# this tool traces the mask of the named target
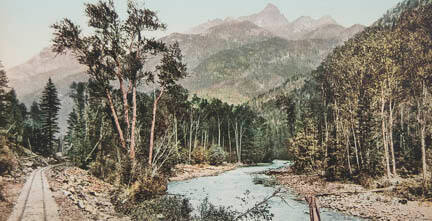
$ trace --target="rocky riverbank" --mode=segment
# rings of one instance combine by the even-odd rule
[[[349,215],[376,220],[432,220],[432,205],[430,202],[410,201],[406,199],[392,196],[388,191],[392,191],[392,188],[384,189],[384,192],[375,192],[378,190],[369,190],[359,185],[346,183],[334,182],[327,182],[321,176],[315,175],[296,175],[288,168],[284,168],[277,171],[270,172],[278,181],[282,185],[294,191],[299,195],[299,199],[303,200],[304,196],[308,196],[312,195],[317,196],[319,203],[319,207],[330,208]]]
[[[111,197],[110,194],[115,188],[110,184],[96,178],[84,170],[74,167],[59,166],[51,169],[46,174],[54,197],[60,209],[59,213],[62,221],[71,220],[131,220],[114,211],[114,207],[110,201]],[[174,170],[174,176],[170,178],[170,181],[177,181],[190,179],[203,176],[214,176],[237,167],[239,165],[231,164],[224,164],[220,166],[202,165],[185,165],[181,164],[176,166]]]
[[[60,209],[59,214],[63,221],[82,220],[131,220],[127,217],[125,217],[115,212],[114,207],[110,201],[111,198],[110,193],[114,190],[114,186],[111,185],[90,175],[87,171],[74,167],[69,167],[59,166],[51,169],[46,173],[54,198]]]
[[[211,176],[215,176],[227,171],[232,170],[238,167],[239,165],[240,164],[235,164],[225,163],[219,166],[213,166],[206,164],[191,165],[183,164],[177,164],[174,170],[174,176],[173,176],[168,180],[173,181],[180,181],[187,180],[199,177]]]

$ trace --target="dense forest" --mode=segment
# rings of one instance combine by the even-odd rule
[[[423,191],[430,190],[428,164],[430,165],[431,151],[429,147],[431,142],[430,123],[430,104],[432,43],[431,6],[427,5],[413,10],[406,10],[394,26],[388,27],[376,26],[370,27],[333,51],[313,73],[313,77],[306,81],[304,87],[284,96],[285,103],[290,104],[294,98],[296,105],[292,110],[298,110],[295,125],[295,136],[288,139],[287,146],[292,154],[295,168],[300,172],[323,171],[328,179],[352,179],[360,182],[367,177],[376,178],[384,175],[388,178],[420,173],[423,181],[422,187]]]

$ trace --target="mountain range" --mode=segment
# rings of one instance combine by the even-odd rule
[[[172,33],[160,39],[168,43],[178,41],[182,50],[189,72],[189,76],[180,83],[192,92],[205,97],[216,97],[231,103],[239,103],[244,102],[257,95],[279,86],[288,79],[298,75],[302,76],[306,75],[318,65],[332,49],[366,27],[359,25],[355,25],[347,28],[340,25],[328,15],[318,19],[303,16],[290,23],[275,5],[269,3],[262,11],[252,15],[235,18],[215,19],[192,28],[184,33]],[[68,96],[70,84],[74,81],[84,81],[88,79],[85,73],[86,68],[80,65],[70,54],[62,55],[55,55],[48,47],[25,63],[7,70],[10,86],[16,89],[19,98],[28,105],[40,95],[49,77],[51,77],[59,91],[62,107],[60,115],[60,121],[64,122],[71,107],[71,102]],[[149,61],[155,65],[157,61]]]

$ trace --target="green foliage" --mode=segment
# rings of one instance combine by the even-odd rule
[[[294,162],[293,168],[299,172],[324,171],[329,180],[350,178],[367,186],[368,179],[363,179],[366,175],[372,178],[384,175],[388,177],[400,174],[409,174],[427,171],[427,154],[430,137],[430,129],[428,125],[431,121],[430,115],[432,108],[430,101],[432,59],[432,37],[428,34],[432,29],[430,24],[432,5],[418,6],[420,1],[405,1],[407,8],[418,8],[413,10],[402,9],[400,14],[391,27],[370,27],[333,51],[313,73],[312,78],[305,81],[303,88],[294,90],[273,100],[282,108],[290,125],[288,147]]]
[[[109,122],[109,117],[104,110],[106,107],[104,103],[97,99],[97,95],[92,92],[91,84],[83,83],[74,83],[71,86],[70,96],[74,103],[72,111],[69,116],[68,121],[68,129],[65,137],[65,141],[67,148],[67,153],[75,164],[85,169],[89,163],[94,160],[97,152],[96,149],[101,149],[103,144],[111,142],[107,138],[108,134],[112,134],[113,128],[110,128]]]
[[[7,143],[7,139],[4,135],[0,135],[0,175],[4,175],[7,174],[11,175],[12,171],[17,167],[18,163],[16,157],[9,147]]]
[[[298,173],[307,173],[316,172],[322,169],[323,164],[322,160],[322,147],[319,146],[318,142],[315,137],[311,134],[307,134],[304,132],[298,132],[295,137],[291,138],[288,142],[288,148],[290,153],[293,158],[294,163],[291,167]]]
[[[2,129],[6,127],[8,121],[7,116],[8,115],[7,108],[7,98],[8,80],[6,74],[6,73],[3,69],[3,67],[0,60],[0,128],[2,128]]]
[[[214,205],[208,201],[208,198],[205,198],[198,207],[198,215],[192,215],[193,209],[188,199],[180,196],[165,196],[159,197],[139,203],[126,203],[119,201],[117,196],[113,196],[111,200],[115,206],[116,210],[130,217],[134,220],[152,220],[184,221],[188,220],[201,221],[217,221],[221,220],[225,221],[244,220],[272,220],[273,214],[270,213],[267,200],[268,200],[275,196],[268,197],[265,201],[256,204],[250,208],[244,208],[244,212],[234,210],[230,207],[218,206]],[[248,191],[241,199],[244,204],[247,204],[249,197]]]
[[[226,159],[226,154],[222,147],[221,146],[213,145],[209,150],[209,161],[210,165],[221,165]]]
[[[23,144],[24,124],[26,118],[27,112],[25,105],[19,102],[16,93],[14,89],[11,89],[6,95],[7,111],[6,115],[8,119],[7,129],[10,136],[14,139],[15,143],[19,144]]]
[[[191,216],[192,208],[190,203],[188,199],[176,196],[163,196],[136,204],[130,204],[122,205],[121,203],[114,199],[116,205],[116,209],[124,214],[128,215],[130,217],[134,220],[146,220],[151,221],[155,220],[180,221],[186,221],[191,220]]]
[[[209,202],[207,196],[201,203],[198,209],[199,211],[199,220],[217,221],[219,220],[234,221],[236,217],[236,212],[231,209],[228,207],[221,206],[217,207]]]
[[[43,136],[42,143],[42,149],[41,154],[47,156],[52,154],[56,152],[55,148],[56,144],[55,134],[59,132],[58,121],[58,113],[60,109],[60,99],[59,101],[57,90],[50,77],[43,91],[40,103],[40,107],[42,124],[42,132]]]
[[[279,38],[272,38],[267,40],[256,43],[247,44],[237,48],[223,50],[203,60],[193,71],[196,73],[197,82],[193,85],[191,85],[192,89],[200,91],[204,88],[206,93],[223,100],[235,100],[231,97],[234,93],[238,98],[243,97],[247,100],[237,101],[236,103],[244,102],[277,86],[282,86],[282,83],[294,77],[303,78],[313,70],[320,62],[325,54],[329,52],[338,42],[331,40],[314,40],[290,41]],[[212,86],[222,84],[227,86],[222,91],[217,88]]]
[[[194,149],[191,154],[191,159],[193,163],[198,164],[203,164],[209,161],[209,150],[201,146]]]
[[[30,111],[27,118],[25,122],[25,128],[24,137],[23,141],[25,145],[26,146],[33,151],[39,153],[43,152],[42,139],[43,141],[42,126],[42,114],[39,105],[35,100],[30,107]]]
[[[141,202],[155,197],[156,196],[165,194],[167,187],[167,178],[160,174],[153,175],[151,170],[147,168],[140,169],[135,169],[137,174],[136,181],[129,187],[128,192],[129,199],[135,202]]]

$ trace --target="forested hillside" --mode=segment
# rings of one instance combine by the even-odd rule
[[[275,87],[279,86],[288,79],[295,77],[293,76],[302,77],[307,76],[324,58],[327,54],[339,42],[336,40],[312,40],[290,41],[279,38],[273,38],[266,41],[246,45],[235,49],[223,50],[209,57],[199,64],[193,71],[193,80],[194,84],[189,87],[194,91],[198,91],[198,95],[205,96],[214,96],[232,103],[242,103],[257,95],[265,92]]]
[[[388,10],[386,14],[375,22],[373,26],[383,26],[381,27],[388,26],[392,26],[397,24],[399,20],[401,15],[407,10],[414,9],[430,4],[432,1],[430,0],[405,0],[400,2],[393,8]]]
[[[430,168],[432,156],[430,147],[432,134],[429,126],[431,113],[430,92],[432,88],[432,23],[432,6],[429,4],[412,10],[401,9],[401,15],[393,27],[376,26],[368,28],[348,41],[342,46],[336,48],[313,73],[313,77],[305,82],[305,86],[287,95],[282,95],[275,100],[281,100],[288,104],[294,104],[292,111],[295,115],[295,135],[288,140],[287,147],[295,162],[293,167],[299,172],[325,171],[327,179],[350,179],[365,183],[368,179],[383,176],[389,179],[401,176],[420,174],[419,186],[413,188],[409,193],[419,192],[430,194]]]

